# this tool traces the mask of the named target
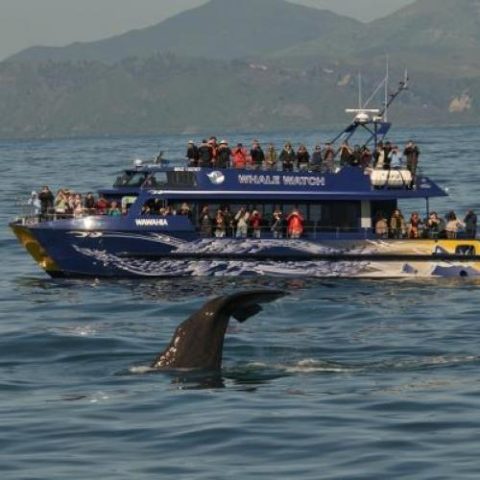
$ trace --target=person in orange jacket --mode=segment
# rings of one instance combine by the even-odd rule
[[[293,239],[297,239],[301,237],[303,233],[304,229],[304,218],[298,208],[294,208],[292,212],[288,215],[287,220],[287,232],[289,237]]]
[[[239,143],[232,153],[232,163],[234,168],[239,169],[244,169],[247,167],[248,163],[248,158],[246,150],[241,143]]]

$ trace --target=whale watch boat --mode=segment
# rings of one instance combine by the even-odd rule
[[[165,162],[150,164],[138,163],[124,171],[111,188],[99,191],[108,201],[123,205],[123,214],[113,216],[93,212],[74,218],[56,215],[22,216],[9,224],[20,242],[44,270],[53,277],[149,277],[246,275],[379,278],[467,277],[480,275],[480,243],[477,239],[443,238],[441,234],[411,238],[400,235],[395,238],[374,228],[380,211],[387,220],[403,200],[424,201],[428,215],[430,199],[448,195],[434,181],[420,174],[414,178],[407,169],[377,169],[346,166],[329,171],[281,171],[220,168],[176,167]],[[406,86],[402,81],[398,91],[386,100],[383,111],[358,109],[354,120],[334,141],[343,141],[362,131],[368,136],[365,145],[370,144],[373,151],[392,127],[386,119],[387,107]],[[216,210],[227,211],[232,220],[242,208],[259,214],[262,219],[255,227],[242,230],[232,221],[218,234],[214,223]],[[301,230],[291,233],[286,220],[293,210],[301,215]],[[281,211],[285,220],[274,225],[273,215]]]

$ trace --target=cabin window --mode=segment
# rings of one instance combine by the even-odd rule
[[[194,172],[178,171],[170,171],[166,173],[166,182],[169,187],[175,188],[196,187],[196,177]]]
[[[474,246],[472,245],[458,245],[455,250],[455,254],[458,255],[471,256],[475,256],[476,254],[476,250]]]
[[[161,199],[157,198],[149,198],[144,204],[142,208],[141,215],[144,216],[164,216],[170,214],[167,210],[165,201]]]

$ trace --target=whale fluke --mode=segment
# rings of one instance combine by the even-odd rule
[[[166,350],[157,356],[151,365],[152,368],[165,369],[206,369],[217,370],[221,368],[224,338],[230,317],[234,317],[238,322],[244,322],[262,310],[260,304],[271,302],[286,295],[286,292],[278,290],[254,290],[237,293],[231,295],[219,297],[207,302],[201,309],[193,314],[177,328],[169,345]]]

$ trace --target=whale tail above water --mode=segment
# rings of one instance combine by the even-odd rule
[[[252,290],[216,298],[208,302],[199,310],[193,314],[177,328],[167,349],[156,357],[151,366],[152,368],[165,369],[220,369],[222,361],[224,338],[230,317],[234,317],[238,322],[243,322],[260,312],[262,308],[260,304],[271,302],[286,295],[285,291],[275,290]]]

